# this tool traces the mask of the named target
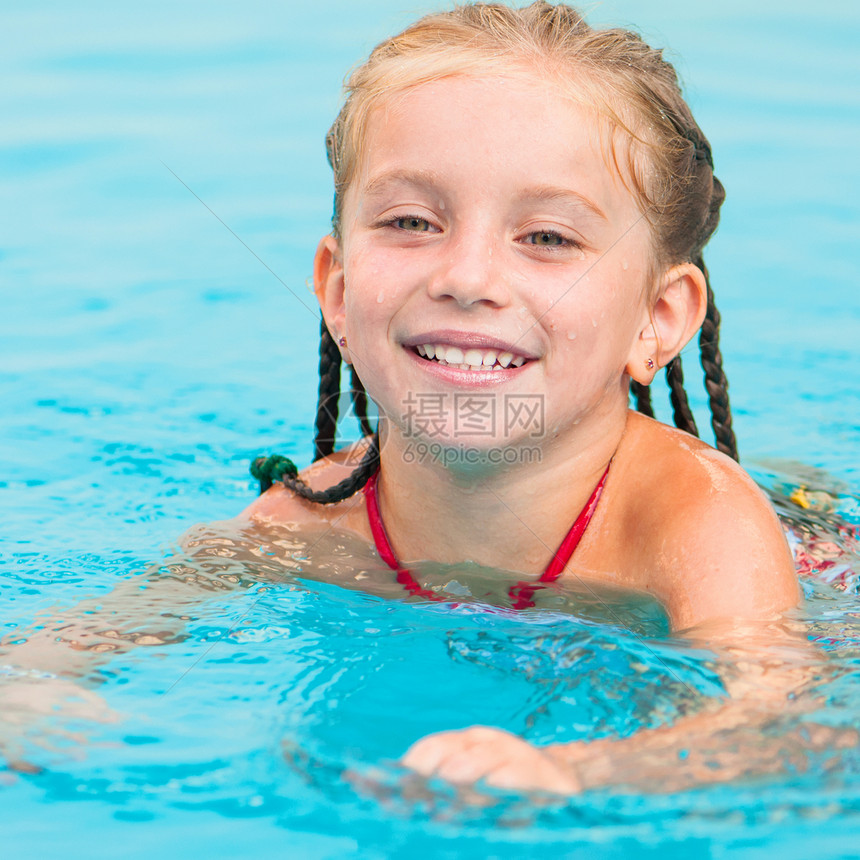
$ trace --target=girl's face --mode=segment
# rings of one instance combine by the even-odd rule
[[[635,346],[648,322],[646,279],[651,260],[650,228],[617,173],[606,164],[596,117],[561,94],[555,84],[525,75],[505,77],[449,77],[396,94],[371,112],[362,160],[344,199],[342,241],[324,240],[317,255],[317,289],[330,329],[347,339],[349,355],[373,400],[401,433],[444,444],[484,449],[600,431],[601,422],[627,409],[627,363],[641,360]]]

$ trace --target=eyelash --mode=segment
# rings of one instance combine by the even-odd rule
[[[426,218],[414,215],[402,215],[382,221],[379,227],[390,227],[407,233],[429,233],[434,231],[434,225]],[[525,240],[538,236],[545,237],[552,237],[558,241],[553,244],[542,245],[532,241],[526,241],[522,242],[537,248],[559,251],[567,248],[580,249],[581,243],[555,230],[536,230],[525,235]],[[419,222],[426,225],[425,229],[417,229],[413,227],[403,226],[403,222]]]
[[[526,234],[526,240],[536,237],[551,237],[559,241],[549,244],[538,244],[537,242],[527,241],[525,243],[541,248],[548,248],[559,249],[571,247],[576,248],[580,247],[579,243],[572,239],[554,230],[538,230]]]
[[[413,215],[402,215],[388,219],[380,223],[379,227],[389,227],[406,232],[415,233],[429,233],[434,231],[434,225],[426,218]],[[419,222],[424,225],[426,225],[426,229],[419,229],[403,226],[403,222]]]

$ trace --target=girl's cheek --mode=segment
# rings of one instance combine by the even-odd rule
[[[383,304],[385,300],[385,284],[383,276],[384,268],[377,265],[362,254],[355,254],[350,259],[346,271],[346,277],[345,302],[348,312],[361,315],[372,314],[378,306]]]
[[[543,300],[546,305],[544,313],[554,313],[573,324],[580,322],[592,313],[600,297],[594,292],[599,288],[589,274],[578,275],[573,281],[568,279],[559,283],[549,296],[544,296]]]

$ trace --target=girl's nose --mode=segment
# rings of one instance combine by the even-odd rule
[[[464,308],[483,303],[502,307],[510,301],[509,289],[501,265],[501,250],[485,238],[471,233],[452,241],[442,254],[442,259],[429,280],[428,293],[433,299],[452,299]]]

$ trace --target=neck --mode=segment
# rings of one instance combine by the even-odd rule
[[[394,429],[388,433],[382,446],[382,466],[378,489],[381,513],[394,550],[402,565],[426,559],[450,564],[469,560],[491,567],[537,573],[543,571],[574,519],[578,516],[620,444],[626,424],[626,408],[609,427],[603,422],[598,433],[591,434],[583,427],[577,435],[578,446],[560,438],[549,439],[539,446],[522,445],[505,449],[515,464],[463,463],[456,448],[438,449],[439,457],[416,458],[416,440],[407,440]]]

